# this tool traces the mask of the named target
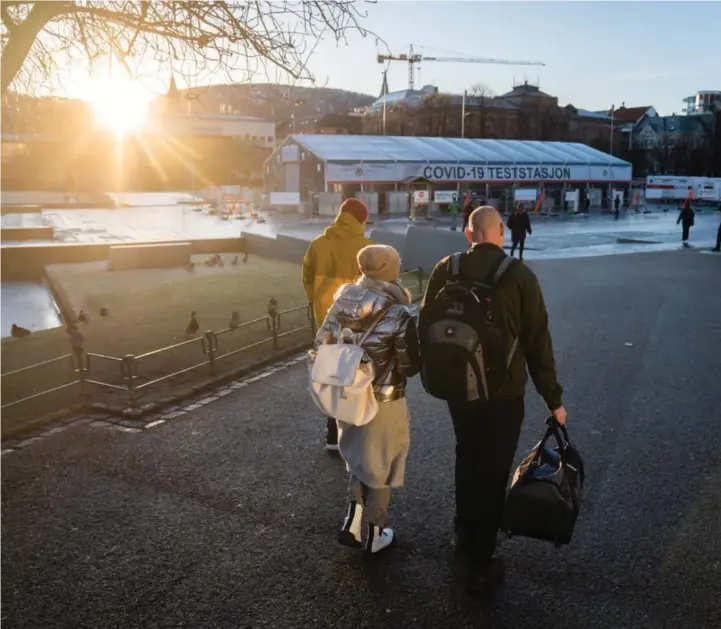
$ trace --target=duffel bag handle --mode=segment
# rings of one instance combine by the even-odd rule
[[[568,434],[567,429],[565,425],[560,423],[553,415],[546,419],[546,423],[550,429],[560,429],[561,433],[562,433],[566,443],[570,445],[570,440]]]
[[[553,435],[558,443],[559,449],[558,449],[562,464],[565,469],[566,463],[566,459],[565,452],[566,448],[570,443],[567,431],[564,426],[558,423],[554,417],[549,417],[546,421],[548,427],[543,437],[539,443],[538,448],[539,455],[548,440]]]

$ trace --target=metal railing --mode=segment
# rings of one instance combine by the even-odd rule
[[[49,366],[67,361],[69,381],[20,398],[2,405],[3,410],[61,391],[78,387],[80,396],[87,397],[93,388],[124,392],[129,408],[136,408],[139,394],[150,387],[207,367],[210,378],[218,375],[218,363],[265,346],[270,348],[266,358],[271,358],[274,352],[281,349],[282,340],[308,331],[307,346],[311,344],[317,333],[311,304],[279,311],[277,299],[269,298],[266,315],[241,324],[216,331],[208,330],[201,336],[137,355],[132,354],[116,357],[75,349],[70,353],[12,371],[0,374],[3,384],[20,374],[39,375],[39,371]],[[150,360],[197,344],[203,359],[189,366],[148,379],[143,380],[143,365]],[[423,296],[425,276],[422,268],[402,273],[401,279],[415,301]],[[260,328],[269,335],[236,348],[227,343],[224,352],[224,340],[247,333],[253,328]],[[305,313],[303,324],[284,329],[284,321],[299,313]],[[115,372],[116,378],[103,378],[100,372],[110,369]]]

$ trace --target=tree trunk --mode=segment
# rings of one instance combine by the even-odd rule
[[[21,69],[38,35],[51,19],[62,12],[63,7],[61,3],[47,2],[36,2],[25,20],[21,23],[9,29],[7,41],[3,51],[1,61],[0,94],[4,95]]]

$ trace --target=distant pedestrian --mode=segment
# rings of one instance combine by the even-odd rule
[[[332,225],[327,228],[323,234],[312,241],[303,261],[302,270],[302,280],[309,301],[312,305],[316,326],[321,327],[340,287],[345,284],[354,282],[360,275],[356,258],[360,250],[372,242],[365,237],[365,225],[368,219],[368,210],[365,204],[357,199],[351,198],[344,201]],[[335,419],[327,418],[326,450],[338,451],[338,427]]]
[[[513,257],[516,247],[519,246],[519,259],[523,261],[523,254],[526,235],[532,234],[529,215],[523,206],[519,206],[517,210],[508,217],[507,225],[511,232],[512,240],[512,245],[510,255]]]
[[[620,205],[620,196],[616,196],[614,200],[614,209],[615,219],[617,220],[619,219]]]
[[[695,213],[691,206],[690,202],[688,199],[683,205],[677,220],[677,224],[682,223],[682,242],[687,245],[690,233],[690,229],[695,223]]]
[[[452,196],[452,200],[449,206],[449,210],[451,218],[451,230],[456,232],[459,210],[459,205],[457,200],[457,196],[455,194]]]
[[[717,233],[716,244],[714,248],[712,250],[716,252],[721,252],[721,223],[720,221]]]
[[[585,205],[584,210],[586,214],[590,214],[590,206],[591,202],[590,195],[587,194],[586,198],[585,199]]]

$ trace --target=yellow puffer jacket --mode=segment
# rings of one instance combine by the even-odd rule
[[[356,281],[360,276],[357,260],[357,253],[372,242],[364,237],[364,226],[349,213],[342,212],[336,218],[333,224],[326,229],[324,234],[313,240],[303,260],[302,277],[305,290],[309,300],[312,304],[317,325],[321,326],[333,302],[335,294],[342,285]]]

